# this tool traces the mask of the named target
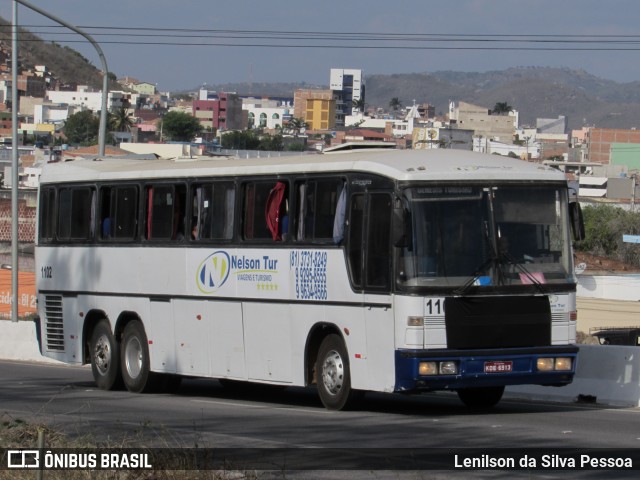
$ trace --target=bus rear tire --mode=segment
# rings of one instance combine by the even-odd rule
[[[150,363],[147,337],[141,322],[137,320],[133,320],[125,326],[123,334],[123,339],[121,347],[121,363],[122,377],[127,390],[134,393],[140,393],[152,391],[156,386],[156,381],[158,377],[150,371]]]
[[[476,409],[486,409],[495,406],[502,398],[505,388],[503,385],[498,387],[484,387],[459,389],[457,392],[460,400],[468,407]]]
[[[331,334],[324,338],[319,349],[315,369],[316,369],[318,393],[323,404],[329,410],[343,410],[353,408],[362,396],[362,392],[353,390],[351,386],[349,357],[343,341],[337,334]]]
[[[122,378],[120,368],[120,360],[119,345],[112,332],[108,320],[102,319],[96,325],[92,333],[90,341],[91,367],[94,380],[99,389],[110,390],[121,387],[122,383]]]

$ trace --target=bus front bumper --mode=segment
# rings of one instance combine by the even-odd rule
[[[395,350],[396,378],[395,391],[401,392],[439,390],[454,390],[463,388],[486,387],[528,384],[562,386],[571,383],[575,373],[578,347],[573,345],[561,346],[468,350]]]

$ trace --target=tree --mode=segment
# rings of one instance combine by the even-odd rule
[[[609,258],[635,266],[640,266],[640,251],[636,244],[624,243],[623,234],[640,235],[640,213],[626,211],[620,208],[609,205],[598,205],[596,206],[589,206],[583,209],[585,229],[585,240],[576,243],[576,250],[585,252],[590,254]]]
[[[134,124],[134,120],[133,117],[126,107],[120,107],[114,112],[109,112],[109,127],[112,131],[123,132],[128,132]]]
[[[506,114],[513,110],[513,108],[506,102],[497,102],[494,107],[492,111],[493,113],[501,115]]]
[[[159,122],[158,126],[170,140],[177,141],[183,141],[188,142],[192,140],[196,135],[202,131],[202,127],[199,121],[194,117],[186,113],[177,111],[171,111],[164,116]]]
[[[402,103],[398,97],[394,97],[390,100],[389,105],[389,107],[395,112],[396,112],[402,107]]]
[[[296,118],[294,117],[286,124],[286,128],[292,131],[295,137],[296,137],[300,134],[301,130],[308,128],[308,124],[306,122],[303,118]]]
[[[98,140],[100,123],[99,117],[93,112],[89,110],[84,110],[69,116],[66,121],[63,130],[64,135],[69,143],[74,144],[80,144],[85,146],[97,144]]]
[[[266,134],[261,137],[260,140],[259,150],[268,151],[282,151],[284,147],[282,135],[279,134],[273,135]]]
[[[366,101],[362,98],[356,100],[352,100],[352,107],[359,112],[362,113],[364,112],[366,106],[365,102]]]
[[[260,140],[256,134],[252,131],[234,131],[224,133],[221,138],[221,144],[223,148],[228,149],[255,150],[259,149]]]

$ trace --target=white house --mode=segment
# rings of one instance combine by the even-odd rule
[[[102,107],[102,92],[96,92],[88,91],[88,87],[78,87],[77,91],[59,91],[47,90],[45,95],[50,102],[58,104],[63,104],[72,106],[76,106],[96,112],[100,111]],[[108,94],[107,106],[108,110],[116,109],[124,105],[124,100],[129,101],[129,95],[124,92],[113,91]]]
[[[248,124],[249,128],[257,128],[274,129],[282,126],[284,120],[290,119],[293,114],[293,106],[289,104],[284,104],[276,100],[249,98],[243,99],[242,109],[248,111]]]

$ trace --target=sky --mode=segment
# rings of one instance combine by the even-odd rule
[[[29,4],[84,30],[98,42],[105,54],[109,70],[119,78],[127,76],[157,85],[161,91],[194,89],[199,86],[233,82],[305,82],[312,85],[328,85],[330,68],[361,69],[366,74],[425,73],[440,71],[482,72],[520,66],[545,66],[581,69],[604,79],[626,82],[640,81],[640,2],[636,0],[390,0],[260,0],[27,0]],[[18,23],[44,39],[73,47],[99,68],[100,62],[97,53],[85,39],[19,3]],[[11,22],[14,0],[0,0],[0,16]]]

